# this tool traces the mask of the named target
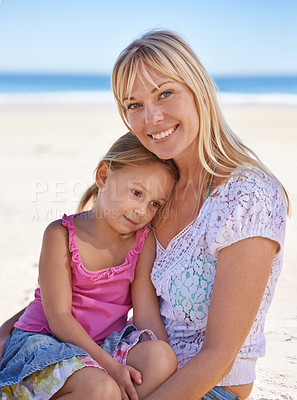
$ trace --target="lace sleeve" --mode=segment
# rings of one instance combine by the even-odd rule
[[[214,253],[218,252],[223,248],[243,239],[257,236],[266,237],[279,243],[281,252],[283,247],[285,232],[285,222],[286,210],[282,193],[276,182],[271,178],[262,172],[257,171],[258,175],[256,173],[244,171],[241,176],[232,176],[225,185],[220,194],[213,199],[216,205],[216,210],[212,215],[209,222],[208,241]]]

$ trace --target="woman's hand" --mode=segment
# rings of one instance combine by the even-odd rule
[[[0,361],[1,361],[4,351],[6,345],[11,336],[12,335],[4,335],[0,334]]]
[[[117,383],[120,388],[121,392],[122,400],[138,400],[138,396],[135,388],[133,384],[133,380],[137,384],[142,384],[141,373],[132,367],[127,365],[123,365],[117,362],[112,369],[108,369],[109,374]]]
[[[20,311],[8,320],[5,322],[3,324],[0,328],[0,360],[1,360],[3,355],[6,344],[10,338],[12,333],[14,324],[15,324],[23,313],[24,313],[25,309],[23,309]]]
[[[11,336],[11,330],[10,326],[9,321],[6,321],[0,328],[0,359],[1,361],[4,351],[5,347],[7,343]]]

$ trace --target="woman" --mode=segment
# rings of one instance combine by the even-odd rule
[[[170,343],[178,356],[179,370],[154,392],[146,400],[234,399],[237,395],[243,400],[250,394],[255,378],[255,365],[257,358],[265,353],[264,323],[282,264],[286,208],[289,204],[286,192],[277,180],[258,159],[233,133],[224,120],[217,103],[214,85],[195,54],[184,40],[174,33],[165,31],[152,31],[133,42],[121,53],[115,65],[112,78],[113,90],[122,119],[126,125],[142,142],[147,148],[163,159],[174,159],[179,169],[180,177],[173,194],[169,216],[161,228],[156,228],[157,253],[151,276],[160,300],[160,309]]]
[[[156,229],[157,253],[151,276],[160,300],[160,309],[170,343],[177,355],[180,369],[151,395],[146,398],[152,400],[162,399],[197,400],[210,391],[205,397],[216,396],[247,398],[251,391],[255,377],[255,365],[257,358],[265,354],[264,322],[282,265],[286,207],[289,212],[289,202],[285,189],[249,148],[237,138],[226,123],[218,106],[214,85],[195,54],[184,40],[176,34],[166,31],[153,31],[134,41],[121,53],[114,67],[112,79],[113,90],[121,117],[129,130],[137,136],[147,148],[163,159],[173,159],[179,168],[180,178],[176,185],[171,204],[170,217],[160,229]]]

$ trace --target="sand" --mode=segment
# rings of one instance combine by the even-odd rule
[[[1,288],[0,305],[0,324],[27,304],[32,298],[37,278],[39,253],[44,229],[53,220],[61,217],[64,212],[69,213],[75,212],[79,197],[93,180],[93,173],[98,161],[108,147],[120,134],[125,133],[126,129],[118,117],[116,108],[112,101],[81,104],[36,104],[0,104],[0,180],[1,184],[0,215],[1,230],[0,234],[1,252],[0,275]],[[297,218],[296,213],[297,193],[295,172],[297,168],[297,106],[277,106],[227,105],[222,107],[227,120],[233,129],[247,144],[251,146],[280,179],[286,187],[291,197],[293,212],[287,223],[287,233],[284,265],[273,303],[268,315],[265,329],[267,337],[267,355],[257,362],[257,379],[252,395],[253,400],[288,400],[297,399],[297,270],[296,266],[297,254],[296,238],[297,228]]]

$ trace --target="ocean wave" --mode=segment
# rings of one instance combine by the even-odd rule
[[[0,105],[65,105],[94,105],[115,104],[115,102],[111,91],[96,91],[88,92],[79,91],[75,92],[51,92],[29,93],[0,93]],[[297,106],[297,94],[281,93],[239,93],[221,92],[218,96],[221,105],[274,105]]]
[[[273,105],[296,106],[297,104],[297,94],[281,93],[239,93],[221,92],[219,96],[219,100],[222,105]]]
[[[100,105],[107,104],[114,104],[114,99],[111,91],[93,91],[91,92],[50,92],[28,93],[0,93],[0,105],[68,105],[83,105],[96,104]]]

